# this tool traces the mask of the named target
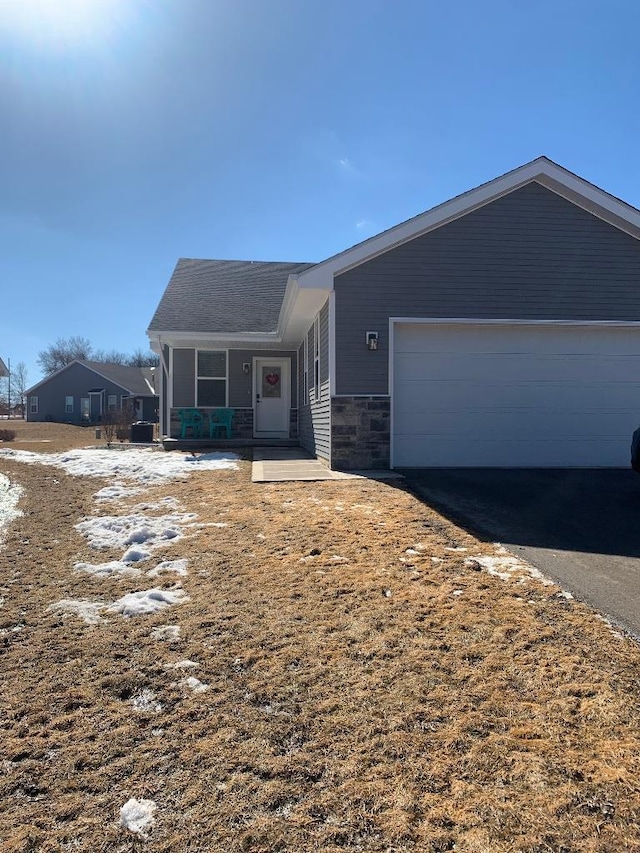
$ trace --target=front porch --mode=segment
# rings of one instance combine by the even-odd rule
[[[164,437],[161,442],[165,451],[177,450],[199,452],[206,450],[229,450],[247,447],[291,448],[300,446],[298,438],[279,439],[235,438],[228,439],[216,438],[195,438]]]
[[[289,413],[289,434],[287,438],[271,439],[254,435],[254,409],[246,407],[234,407],[231,433],[231,437],[226,439],[205,436],[195,437],[188,435],[183,438],[181,434],[182,423],[178,413],[180,407],[172,407],[170,411],[170,425],[168,434],[163,441],[197,442],[195,446],[217,447],[250,446],[298,446],[298,408],[290,408]],[[206,431],[209,421],[209,413],[215,411],[215,407],[197,407],[203,416],[203,421]]]

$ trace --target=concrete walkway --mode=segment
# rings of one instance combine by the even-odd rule
[[[344,473],[332,470],[300,448],[264,448],[254,448],[252,471],[252,482],[310,481],[329,480],[351,480],[360,478],[379,479],[395,479],[403,476],[394,471],[368,471]]]

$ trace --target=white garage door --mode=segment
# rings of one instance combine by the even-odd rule
[[[398,323],[394,327],[392,403],[393,407],[393,463],[395,467],[486,467],[532,467],[629,466],[631,434],[640,423],[640,329],[632,327],[482,325]]]

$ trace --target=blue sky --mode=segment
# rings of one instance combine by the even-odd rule
[[[542,154],[640,208],[640,8],[634,0],[435,2],[428,0],[23,0],[0,0],[0,358],[26,362],[31,385],[40,378],[36,354],[60,336],[85,335],[98,349],[147,349],[145,331],[178,257],[311,261],[322,259]]]

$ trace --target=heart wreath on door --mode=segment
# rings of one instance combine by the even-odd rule
[[[275,373],[270,373],[265,375],[265,379],[268,384],[273,387],[277,385],[280,379],[279,375]]]

